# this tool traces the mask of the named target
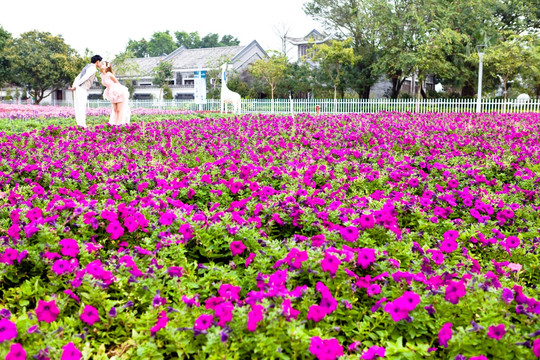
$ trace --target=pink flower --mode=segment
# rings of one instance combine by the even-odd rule
[[[169,319],[166,314],[166,311],[161,311],[159,315],[155,325],[150,329],[151,336],[155,336],[156,333],[163,328],[165,328],[167,324]]]
[[[256,330],[257,326],[258,323],[263,320],[264,316],[263,317],[264,308],[262,305],[254,304],[256,305],[252,305],[252,309],[248,314],[248,318],[247,327],[248,331],[252,332]]]
[[[457,249],[458,245],[456,241],[451,239],[446,239],[441,243],[440,248],[441,251],[446,253],[450,253]]]
[[[224,327],[227,323],[231,321],[233,317],[233,313],[234,307],[231,302],[227,301],[217,305],[214,310],[215,310],[215,316],[219,319],[218,321],[218,325],[222,327]]]
[[[5,360],[26,360],[27,356],[26,352],[20,343],[13,343],[10,348],[10,350],[7,355],[6,354]]]
[[[496,326],[490,326],[488,329],[487,336],[491,338],[496,340],[500,340],[505,334],[506,333],[505,326],[504,324],[500,324]]]
[[[407,318],[409,312],[401,303],[394,300],[394,301],[386,303],[384,307],[384,311],[389,314],[390,314],[393,320],[393,321],[398,322],[403,319]]]
[[[170,268],[169,266],[168,272],[169,276],[174,277],[182,277],[183,275],[183,268],[181,267],[175,266],[171,266]]]
[[[323,234],[318,234],[320,235],[316,235],[311,238],[312,246],[315,247],[320,247],[324,244],[325,240],[325,235]]]
[[[232,241],[230,244],[230,249],[232,253],[233,256],[240,255],[246,248],[244,244],[240,241]]]
[[[348,242],[354,242],[358,239],[359,233],[358,229],[357,228],[353,226],[348,226],[350,227],[341,228],[340,230],[340,234],[341,234],[343,239]]]
[[[254,253],[250,253],[248,257],[246,258],[245,265],[246,268],[251,264],[253,260],[256,256],[256,254]]]
[[[375,222],[375,221],[372,215],[370,214],[361,214],[359,218],[359,220],[360,226],[364,229],[371,228],[374,226]]]
[[[177,218],[175,214],[171,212],[166,212],[162,214],[159,220],[159,223],[162,225],[167,226],[172,224],[176,218]]]
[[[213,322],[214,319],[212,315],[206,314],[201,314],[195,321],[194,325],[194,329],[201,331],[203,331],[207,329],[212,326]]]
[[[61,251],[60,249],[61,254],[65,256],[76,257],[79,253],[79,247],[77,241],[73,239],[64,239],[59,241],[59,245],[61,246]]]
[[[343,355],[343,347],[340,345],[338,340],[334,338],[328,339],[322,339],[318,337],[312,337],[311,340],[309,350],[319,360],[334,360],[338,358]]]
[[[121,237],[124,233],[124,229],[120,223],[116,220],[114,220],[107,226],[106,230],[110,235],[111,233],[111,240],[115,240]]]
[[[54,300],[47,302],[39,299],[37,307],[35,311],[38,321],[42,321],[50,323],[56,320],[59,313],[59,310]]]
[[[462,281],[457,282],[453,281],[449,281],[445,291],[445,300],[455,305],[459,303],[459,299],[467,294],[466,293],[465,287]]]
[[[532,344],[533,353],[535,356],[536,357],[540,357],[540,338],[536,339],[535,339]]]
[[[80,314],[80,319],[84,322],[92,326],[95,323],[100,321],[99,313],[97,309],[94,307],[90,305],[86,305],[81,315]]]
[[[453,332],[452,331],[452,323],[448,322],[443,325],[438,334],[439,342],[443,347],[447,348],[448,346],[448,342],[452,337]]]
[[[385,347],[372,346],[364,352],[361,357],[361,359],[366,360],[374,360],[378,357],[384,358],[385,354]]]
[[[326,310],[322,307],[319,305],[311,305],[309,308],[307,315],[307,319],[310,320],[317,322],[321,321],[326,315]]]
[[[62,351],[61,360],[79,360],[83,357],[82,356],[81,352],[77,349],[73,343],[74,342],[71,342],[62,347],[63,353]]]
[[[381,292],[381,288],[380,285],[376,284],[371,284],[367,289],[367,294],[370,298],[371,297],[380,293]]]
[[[341,260],[335,256],[327,252],[325,253],[325,257],[321,262],[321,267],[324,272],[328,272],[333,276],[335,275],[341,263]]]
[[[375,252],[375,250],[370,248],[360,248],[358,252],[358,257],[357,262],[364,270],[368,268],[376,259]]]
[[[11,340],[15,339],[17,336],[17,329],[16,324],[12,322],[5,318],[1,318],[3,319],[0,319],[0,343]]]
[[[511,237],[506,238],[506,246],[509,248],[516,248],[520,245],[520,241],[518,237],[514,236],[509,236]]]
[[[403,295],[395,300],[395,301],[399,301],[401,307],[407,310],[407,311],[411,311],[415,309],[415,308],[420,302],[420,297],[417,293],[409,291],[405,291]]]
[[[479,356],[474,356],[468,359],[471,360],[489,360],[486,356],[482,355],[477,355]]]

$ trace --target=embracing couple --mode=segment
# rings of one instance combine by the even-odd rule
[[[104,61],[100,55],[94,55],[91,59],[91,63],[86,65],[81,72],[75,79],[72,86],[69,90],[73,91],[75,115],[76,121],[79,126],[86,127],[86,108],[88,92],[95,79],[96,71],[100,70],[102,84],[106,88],[103,95],[104,99],[109,100],[114,107],[109,120],[109,124],[113,125],[130,124],[129,93],[127,88],[119,83],[114,75],[111,64],[107,61]]]

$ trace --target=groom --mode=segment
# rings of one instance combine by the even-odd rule
[[[101,65],[102,56],[98,55],[94,55],[91,59],[91,63],[86,65],[75,79],[72,86],[72,87],[68,89],[73,91],[74,106],[76,122],[78,126],[86,127],[86,107],[88,95],[88,91],[92,85],[95,78],[95,74],[97,70]]]

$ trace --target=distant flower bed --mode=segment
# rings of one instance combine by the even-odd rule
[[[88,129],[52,126],[22,134],[0,135],[0,357],[50,359],[111,358],[122,359],[228,358],[338,359],[528,359],[540,356],[540,260],[540,142],[538,114],[500,115],[382,113],[292,117],[268,115],[162,121],[118,127],[99,125]]]
[[[74,107],[51,106],[31,105],[23,105],[1,104],[0,102],[0,119],[24,119],[28,120],[33,119],[64,118],[74,118]],[[193,114],[193,111],[185,110],[166,110],[142,108],[131,109],[132,115],[176,115]],[[87,116],[109,116],[113,108],[87,108]]]

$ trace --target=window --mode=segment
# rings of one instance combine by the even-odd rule
[[[193,100],[194,98],[194,94],[185,94],[179,93],[175,95],[175,99],[182,99]]]

